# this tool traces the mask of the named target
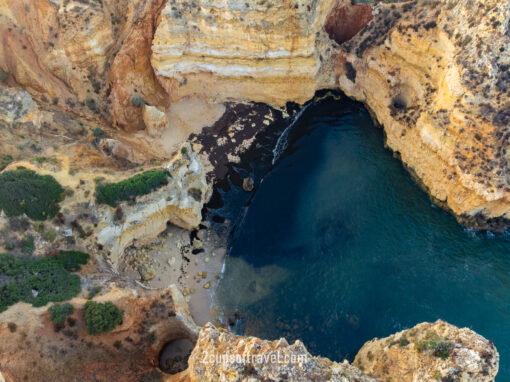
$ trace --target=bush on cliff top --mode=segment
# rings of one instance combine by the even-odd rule
[[[72,314],[74,310],[74,308],[71,304],[67,303],[63,304],[56,304],[52,306],[47,310],[50,314],[51,320],[56,324],[60,324],[65,322],[68,316]]]
[[[99,204],[107,204],[114,207],[121,201],[127,200],[134,197],[147,194],[163,185],[168,184],[168,179],[169,173],[165,170],[151,170],[116,183],[99,183],[96,187],[96,199]]]
[[[63,200],[64,190],[58,182],[51,175],[39,175],[33,171],[25,169],[18,169],[0,174],[0,209],[4,211],[9,217],[25,214],[30,218],[34,220],[43,220],[54,217],[58,213],[59,209],[58,203]]]
[[[51,258],[38,258],[20,257],[9,254],[0,254],[0,312],[6,310],[9,306],[21,301],[29,303],[37,307],[43,306],[50,302],[59,302],[68,300],[76,296],[81,290],[80,280],[78,276],[70,273],[65,267],[70,263],[69,257],[74,256],[76,257],[74,261],[80,264],[83,264],[83,254],[75,251],[75,255],[58,256]]]
[[[92,335],[110,332],[112,330],[122,322],[124,312],[111,302],[101,303],[90,301],[85,304],[85,315],[87,332]]]

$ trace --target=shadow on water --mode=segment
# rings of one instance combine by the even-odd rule
[[[291,132],[288,148],[276,167],[267,174],[232,234],[230,254],[226,261],[224,276],[217,290],[216,303],[225,312],[239,311],[245,334],[269,338],[302,339],[310,351],[337,360],[352,359],[364,342],[375,337],[382,337],[424,321],[446,320],[458,326],[470,327],[495,342],[501,356],[499,380],[510,380],[510,245],[508,236],[468,230],[458,225],[453,217],[433,205],[390,152],[384,149],[382,131],[373,127],[367,112],[352,102],[327,99],[309,108]],[[239,192],[238,186],[222,195],[226,199]]]

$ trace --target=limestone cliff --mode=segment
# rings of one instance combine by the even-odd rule
[[[411,381],[430,382],[440,380],[446,381],[453,380],[461,382],[476,381],[493,381],[498,371],[499,354],[492,343],[467,328],[461,329],[441,321],[434,323],[424,323],[384,339],[375,339],[366,343],[360,351],[352,365],[345,361],[339,363],[323,358],[311,356],[299,340],[290,346],[284,338],[274,341],[261,340],[257,338],[237,336],[208,324],[202,328],[196,345],[189,359],[189,369],[174,376],[170,381],[243,381],[278,380],[287,379],[293,381],[395,381],[402,382]]]
[[[403,382],[412,381],[431,382],[440,380],[445,381],[493,381],[498,371],[499,355],[492,342],[486,339],[467,328],[459,329],[440,320],[434,323],[424,323],[382,339],[375,339],[366,343],[360,350],[353,364],[368,374],[382,380],[389,380]]]
[[[376,17],[357,36],[342,45],[338,63],[338,86],[349,95],[367,104],[374,116],[384,127],[387,145],[398,154],[404,164],[435,200],[455,214],[461,222],[481,228],[500,229],[509,224],[510,214],[509,136],[510,110],[509,95],[510,35],[509,31],[510,7],[509,2],[457,0],[447,3],[419,1],[377,6],[374,11]]]
[[[138,198],[136,203],[122,202],[116,210],[108,206],[98,207],[97,242],[108,252],[107,261],[116,269],[118,265],[118,261],[127,246],[135,244],[140,245],[148,243],[166,228],[168,222],[185,229],[191,230],[198,227],[202,219],[201,210],[210,193],[210,189],[206,181],[204,169],[189,144],[184,144],[167,166],[171,177],[167,185],[147,195]],[[118,210],[122,211],[122,219],[116,219],[116,215]]]
[[[190,97],[213,103],[250,100],[282,105],[289,101],[303,102],[311,98],[316,90],[325,87],[338,87],[351,96],[366,103],[385,130],[388,145],[435,200],[453,213],[462,222],[479,228],[500,229],[509,224],[510,192],[508,141],[509,107],[509,4],[494,0],[479,1],[457,0],[445,4],[421,0],[377,5],[372,12],[369,6],[337,1],[272,2],[152,1],[63,1],[31,0],[23,3],[5,0],[0,3],[0,26],[3,44],[0,50],[0,68],[7,84],[23,86],[43,108],[63,110],[103,123],[110,121],[115,126],[130,132],[154,126],[144,119],[143,105],[147,104],[164,114],[156,124],[167,134],[118,135],[126,145],[142,153],[141,158],[160,157],[163,150],[150,150],[161,136],[166,141],[174,133],[179,137],[211,124],[206,115],[196,128],[179,130],[169,116],[169,106]]]
[[[251,0],[237,2],[201,0],[192,1],[180,0],[167,3],[161,14],[152,46],[153,55],[151,60],[156,74],[173,101],[186,96],[199,96],[215,102],[230,100],[248,100],[283,105],[288,101],[304,102],[312,97],[317,88],[319,72],[328,53],[329,43],[323,28],[327,16],[335,0],[297,2],[289,1],[268,2]]]
[[[191,382],[208,381],[272,381],[287,380],[299,382],[312,381],[375,382],[373,378],[366,376],[358,369],[345,361],[341,363],[333,362],[328,359],[310,355],[302,343],[298,341],[291,345],[283,338],[279,340],[271,341],[263,340],[253,337],[236,336],[223,330],[219,330],[210,324],[206,324],[201,331],[196,345],[189,359],[189,368],[185,371],[174,376],[170,381],[187,381]]]

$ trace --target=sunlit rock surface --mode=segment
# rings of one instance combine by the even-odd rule
[[[333,4],[334,0],[296,2],[291,1],[265,2],[251,0],[238,2],[201,0],[190,1],[180,0],[168,3],[162,12],[152,46],[152,64],[156,74],[172,100],[195,94],[215,102],[233,99],[257,101],[281,105],[289,101],[303,102],[311,98],[317,88],[318,78],[322,63],[331,52],[323,27],[326,18]]]
[[[446,4],[421,1],[389,5],[380,5],[375,8],[375,18],[353,39],[343,44],[338,63],[339,87],[349,95],[366,103],[377,120],[384,126],[388,146],[394,150],[418,181],[437,201],[455,214],[460,221],[479,228],[500,229],[509,224],[510,212],[510,130],[509,67],[510,63],[509,2],[460,0]]]
[[[168,222],[180,227],[190,230],[197,227],[202,219],[201,211],[204,203],[207,199],[210,189],[206,181],[205,172],[197,156],[192,150],[189,144],[184,144],[168,166],[170,176],[168,184],[146,195],[137,198],[136,203],[122,202],[118,207],[122,212],[122,221],[115,221],[116,209],[105,205],[99,207],[98,213],[100,221],[97,228],[97,242],[103,246],[110,254],[108,260],[114,268],[118,265],[119,257],[127,246],[134,244],[141,245],[154,239],[160,232],[164,231]]]
[[[403,382],[419,381],[428,382],[443,380],[488,382],[493,381],[498,371],[499,355],[493,343],[469,329],[465,328],[460,329],[441,320],[434,323],[424,323],[382,339],[375,339],[368,342],[364,345],[357,355],[354,364],[366,373],[375,377],[379,380],[389,380]]]

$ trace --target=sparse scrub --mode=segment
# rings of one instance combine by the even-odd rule
[[[42,238],[50,243],[55,241],[57,237],[57,233],[54,229],[50,228],[43,230],[43,232],[41,234]]]
[[[428,350],[432,351],[434,356],[438,357],[444,360],[450,357],[453,348],[453,344],[449,341],[441,340],[436,333],[430,333],[426,338],[416,342],[415,345],[417,352],[421,353]]]
[[[117,206],[118,202],[130,199],[138,196],[147,194],[163,185],[168,184],[168,179],[169,173],[165,170],[151,170],[116,183],[98,183],[96,187],[96,199],[99,204],[107,204],[113,207]]]

